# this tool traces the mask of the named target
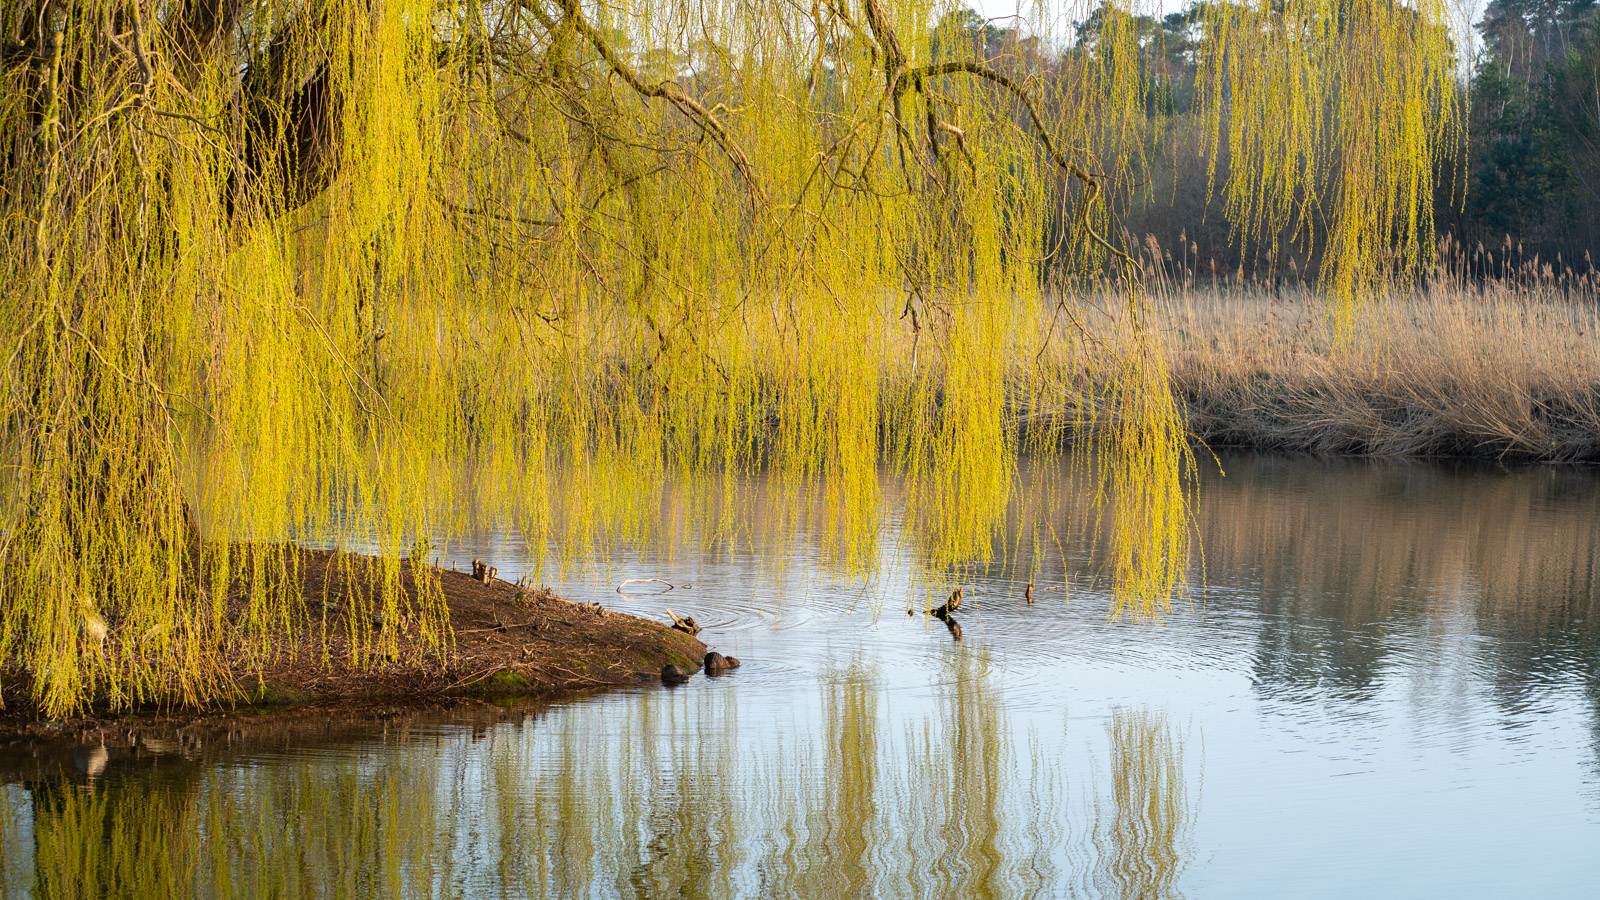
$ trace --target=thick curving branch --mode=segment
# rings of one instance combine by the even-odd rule
[[[727,132],[724,126],[698,101],[668,83],[648,84],[623,61],[605,39],[583,16],[577,0],[558,0],[569,22],[598,52],[613,72],[623,79],[634,91],[642,96],[667,100],[706,131],[730,159],[746,181],[751,193],[762,207],[768,206],[768,196],[755,174],[753,165],[745,153]]]
[[[948,61],[903,70],[893,80],[891,92],[897,108],[901,96],[908,90],[915,89],[920,92],[924,81],[929,78],[953,74],[966,74],[986,80],[1004,89],[1022,103],[1028,114],[1034,130],[1053,164],[1063,172],[1082,183],[1091,198],[1101,190],[1100,180],[1067,157],[1052,138],[1038,110],[1037,102],[1029,90],[1013,79],[985,65],[968,61]],[[1141,271],[1139,264],[1132,256],[1114,245],[1092,228],[1087,218],[1088,205],[1085,201],[1078,223],[1094,242],[1113,255],[1122,263],[1130,277]]]

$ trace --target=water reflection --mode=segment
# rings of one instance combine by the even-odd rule
[[[1408,675],[1415,718],[1431,731],[1459,729],[1470,711],[1459,702],[1463,686],[1481,682],[1508,724],[1545,709],[1571,684],[1585,685],[1592,722],[1600,722],[1600,705],[1593,702],[1600,679],[1600,479],[1585,471],[1547,467],[1502,471],[1476,466],[1290,461],[1250,457],[1230,466],[1230,477],[1209,483],[1197,511],[1212,573],[1221,581],[1248,584],[1259,601],[1260,619],[1251,671],[1255,688],[1266,697],[1287,701],[1371,702],[1399,675]]]
[[[1188,800],[1190,788],[1185,777],[1185,745],[1181,736],[1175,734],[1162,713],[1146,709],[1130,710],[1116,710],[1107,725],[1111,751],[1111,803],[1096,810],[1096,844],[1101,850],[1097,882],[1105,896],[1148,898],[1155,900],[1177,896],[1176,884],[1187,864],[1194,816]]]
[[[523,715],[415,717],[332,734],[217,747],[184,739],[46,752],[0,747],[0,889],[5,895],[278,896],[817,897],[1274,897],[1451,896],[1584,895],[1600,822],[1600,481],[1580,471],[1239,458],[1206,475],[1194,513],[1206,566],[1193,597],[1153,625],[1111,620],[1090,504],[1070,469],[1023,465],[986,550],[941,568],[922,543],[944,539],[896,513],[906,488],[886,482],[871,540],[854,541],[800,490],[760,480],[706,497],[671,483],[653,495],[647,538],[603,535],[604,561],[563,568],[528,535],[492,529],[457,554],[492,557],[505,577],[544,577],[570,597],[662,619],[665,605],[706,625],[702,637],[745,664],[727,677],[592,697]],[[929,612],[962,586],[961,640]],[[616,590],[627,577],[660,577],[677,586],[668,597]]]
[[[595,700],[491,726],[440,727],[426,720],[390,724],[368,737],[267,755],[223,755],[150,767],[142,757],[114,756],[105,777],[92,779],[66,765],[5,788],[0,817],[7,852],[0,866],[6,895],[184,897],[328,896],[759,897],[1167,897],[1186,860],[1186,833],[1194,814],[1182,745],[1156,710],[1119,711],[1107,721],[1094,761],[1064,757],[1056,735],[1030,734],[1019,756],[981,653],[951,658],[950,677],[929,707],[901,716],[870,665],[852,665],[796,703],[793,726],[742,728],[732,694],[693,704],[685,692],[642,692],[626,722]],[[1089,821],[1074,824],[1074,809],[1090,811]]]
[[[1233,579],[1247,572],[1258,583],[1266,625],[1261,634],[1258,675],[1265,684],[1335,683],[1358,694],[1380,676],[1389,654],[1427,653],[1464,627],[1494,640],[1483,647],[1496,658],[1482,661],[1510,686],[1537,682],[1555,666],[1564,678],[1575,658],[1560,646],[1594,645],[1600,609],[1600,482],[1590,473],[1546,467],[1499,473],[1482,467],[1294,461],[1259,458],[1231,466],[1230,477],[1209,483],[1197,512],[1212,572]],[[1409,646],[1385,640],[1386,629],[1397,622],[1426,631],[1429,643]]]

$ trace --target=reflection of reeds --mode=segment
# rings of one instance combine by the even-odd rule
[[[1266,601],[1291,600],[1335,605],[1328,614],[1351,624],[1380,622],[1396,614],[1447,615],[1463,608],[1476,614],[1485,628],[1526,637],[1586,616],[1600,599],[1600,486],[1586,473],[1543,468],[1501,472],[1407,464],[1321,463],[1248,457],[1228,463],[1228,477],[1210,480],[1201,493],[1195,516],[1212,574],[1258,572]]]
[[[1195,499],[1194,524],[1210,582],[1247,582],[1265,605],[1312,604],[1326,617],[1354,625],[1379,623],[1403,609],[1418,615],[1444,615],[1464,608],[1478,615],[1486,628],[1524,637],[1575,620],[1600,629],[1600,485],[1588,472],[1556,468],[1490,469],[1480,465],[1236,455],[1223,459],[1225,477],[1209,464]],[[1008,569],[1047,587],[1086,570],[1092,574],[1102,553],[1089,521],[1092,486],[1060,462],[1046,459],[1025,464],[1018,477],[1024,488],[1010,508],[1002,539]],[[1035,593],[1042,602],[1050,602],[1051,593]]]
[[[1205,549],[1205,580],[1228,593],[1230,608],[1242,603],[1260,613],[1259,623],[1241,635],[1255,644],[1253,673],[1261,685],[1366,692],[1389,666],[1443,659],[1433,651],[1450,632],[1484,637],[1476,657],[1489,656],[1498,695],[1513,703],[1525,693],[1578,677],[1600,686],[1600,483],[1587,471],[1549,467],[1494,469],[1475,463],[1447,465],[1398,461],[1288,459],[1269,456],[1235,456],[1223,459],[1226,476],[1204,475],[1193,512],[1199,545]],[[1056,462],[1047,460],[1024,466],[1018,480],[1031,487],[1009,512],[1006,542],[1016,553],[1008,565],[1045,585],[1096,570],[1103,553],[1090,531],[1072,529],[1087,516],[1086,489]],[[1395,640],[1396,629],[1415,629],[1404,640]]]
[[[1201,493],[1196,517],[1212,578],[1258,580],[1262,618],[1255,675],[1265,683],[1334,685],[1366,691],[1396,654],[1413,645],[1385,638],[1396,627],[1418,627],[1430,646],[1444,634],[1463,630],[1486,637],[1498,689],[1508,698],[1572,677],[1577,666],[1592,683],[1600,683],[1600,658],[1594,649],[1600,630],[1600,484],[1587,472],[1542,468],[1490,472],[1481,468],[1349,461],[1310,462],[1243,457],[1228,463],[1228,477],[1212,480]]]

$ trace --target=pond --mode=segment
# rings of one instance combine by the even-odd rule
[[[998,528],[983,562],[931,572],[893,489],[884,490],[871,537],[841,552],[839,535],[801,515],[740,529],[660,511],[664,525],[636,545],[610,544],[602,563],[538,569],[565,596],[664,620],[666,607],[700,620],[707,644],[744,662],[734,673],[497,710],[473,707],[306,728],[269,739],[160,742],[41,760],[38,748],[9,748],[0,777],[0,890],[5,896],[692,897],[1594,897],[1600,837],[1600,474],[1556,467],[1517,469],[1236,456],[1205,465],[1194,517],[1205,568],[1159,622],[1113,619],[1085,503],[1066,490],[1025,503]],[[492,530],[454,554],[491,556],[512,580],[541,564],[512,532]],[[925,613],[953,584],[964,588],[959,635]]]

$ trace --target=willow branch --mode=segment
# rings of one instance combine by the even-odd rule
[[[1062,171],[1084,184],[1091,197],[1100,191],[1100,180],[1074,162],[1062,152],[1046,128],[1035,99],[1028,89],[1014,80],[984,65],[967,61],[948,61],[905,70],[896,77],[891,89],[896,105],[905,91],[913,87],[920,89],[923,81],[928,78],[951,74],[966,74],[987,80],[1011,93],[1026,109],[1034,129],[1052,162]],[[1139,271],[1139,265],[1129,254],[1112,244],[1092,228],[1085,216],[1080,219],[1081,226],[1094,242],[1119,259],[1130,273]]]
[[[699,102],[668,83],[648,84],[620,58],[602,36],[583,17],[577,0],[557,0],[573,26],[599,53],[613,72],[623,79],[636,93],[646,97],[664,99],[670,102],[707,132],[730,159],[746,181],[752,194],[764,208],[768,203],[767,194],[756,177],[753,166],[748,157],[727,132],[724,126]]]
[[[535,219],[513,214],[475,208],[452,202],[442,197],[437,197],[439,203],[446,208],[458,214],[476,216],[535,227],[550,228],[557,228],[561,226],[561,221]]]

